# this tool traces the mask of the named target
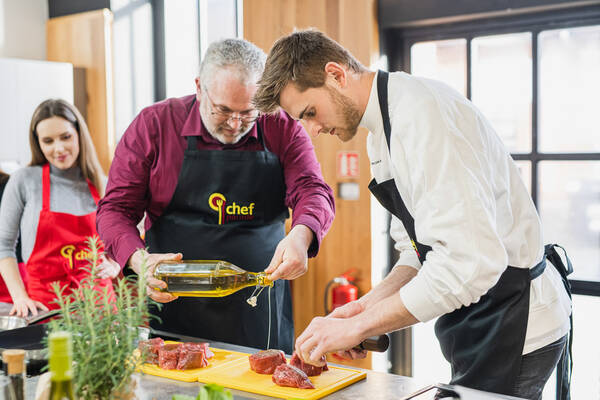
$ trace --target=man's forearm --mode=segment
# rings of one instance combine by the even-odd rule
[[[308,227],[302,224],[296,224],[290,231],[287,235],[293,237],[306,248],[306,252],[307,251],[315,237],[313,231]]]
[[[394,292],[392,295],[378,301],[376,306],[372,307],[366,312],[361,313],[358,317],[358,325],[362,329],[361,337],[365,338],[395,331],[412,325],[419,322],[406,308],[398,292]]]
[[[370,308],[374,305],[391,296],[399,293],[397,292],[417,274],[417,270],[409,266],[401,266],[403,265],[394,267],[383,281],[382,281],[374,288],[359,300],[365,308]]]

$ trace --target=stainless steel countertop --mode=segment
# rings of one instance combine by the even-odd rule
[[[418,384],[414,379],[396,375],[371,371],[367,371],[367,378],[351,385],[323,398],[333,400],[355,400],[359,399],[380,400],[397,399],[403,395],[409,394],[426,385],[422,383]],[[200,383],[188,383],[147,375],[137,375],[138,382],[136,390],[137,400],[170,400],[173,394],[184,394],[196,396],[201,385]],[[235,390],[231,390],[235,400],[259,399],[265,400],[274,398]],[[26,387],[26,399],[33,400],[38,377],[27,378]]]
[[[407,377],[357,368],[355,369],[367,372],[367,378],[359,381],[329,395],[323,398],[330,400],[353,400],[358,399],[379,400],[398,399],[403,396],[413,393],[431,383]],[[164,378],[141,374],[134,374],[137,382],[135,393],[138,400],[170,400],[173,394],[184,394],[196,396],[201,385],[200,383],[187,383]],[[221,348],[250,354],[258,351],[251,348],[213,341],[209,341],[211,347]],[[239,400],[260,399],[265,400],[274,398],[272,397],[245,392],[231,389],[234,399]],[[27,377],[26,384],[26,399],[34,400],[36,387],[39,377]],[[167,339],[185,341],[197,341],[201,339],[179,335],[174,335],[167,332],[161,332],[160,335]],[[0,303],[0,315],[7,315],[10,309],[10,304]],[[426,400],[433,399],[434,391],[419,397],[419,399]],[[474,396],[468,397],[479,399],[484,392],[477,392]],[[494,396],[485,398],[492,399],[503,399],[508,397]]]
[[[364,370],[368,373],[366,378],[324,398],[334,400],[348,400],[352,399],[387,400],[396,398],[413,392],[427,384],[426,382],[418,382],[412,378],[391,374]],[[195,396],[198,392],[201,383],[187,383],[149,375],[136,374],[137,383],[136,392],[137,400],[170,400],[173,394],[185,394]],[[214,347],[243,352],[252,354],[258,350],[252,348],[211,341],[210,345]],[[236,400],[255,399],[272,399],[274,398],[235,390],[231,390]],[[26,398],[33,400],[38,377],[29,377],[26,383]],[[12,305],[5,303],[0,303],[0,315],[7,315]],[[199,340],[196,338],[179,337],[183,340]]]

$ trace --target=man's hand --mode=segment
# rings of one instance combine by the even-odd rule
[[[97,277],[104,279],[108,278],[112,279],[116,277],[119,273],[121,269],[118,263],[111,259],[105,256],[101,261],[97,268]]]
[[[159,253],[149,253],[143,249],[138,249],[130,258],[129,265],[134,272],[139,275],[142,265],[145,259],[147,286],[147,293],[149,297],[158,302],[163,303],[171,302],[178,297],[165,292],[161,292],[157,289],[163,289],[167,287],[166,282],[159,280],[154,277],[154,272],[158,263],[165,261],[178,261],[182,260],[182,253],[167,253],[163,254]]]
[[[49,310],[44,304],[38,301],[33,300],[27,296],[19,298],[13,299],[13,306],[8,315],[14,315],[25,318],[28,316],[30,311],[33,316],[37,316],[38,312],[37,309],[39,308],[40,310],[47,311]]]
[[[354,316],[366,310],[366,308],[360,300],[357,300],[347,303],[342,306],[338,307],[331,312],[327,317],[340,318],[349,318]]]
[[[338,351],[332,354],[335,354],[333,355],[341,359],[349,360],[362,359],[366,358],[368,352],[365,350],[358,348],[351,348],[353,349]]]
[[[290,280],[297,278],[305,274],[308,268],[307,263],[308,256],[307,253],[309,247],[312,242],[314,235],[310,228],[300,224],[292,229],[285,238],[280,241],[269,265],[265,271],[269,276],[267,277],[271,280],[283,279]]]
[[[360,330],[360,326],[357,322],[356,317],[350,318],[336,318],[330,316],[326,317],[318,317],[314,318],[302,334],[296,339],[295,350],[299,357],[305,362],[313,365],[320,366],[324,365],[320,358],[327,353],[348,350],[358,345],[364,339]]]

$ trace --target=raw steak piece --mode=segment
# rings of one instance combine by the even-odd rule
[[[149,340],[139,341],[138,348],[145,358],[145,363],[158,364],[158,357],[159,349],[163,346],[164,342],[162,338],[154,338]]]
[[[183,344],[186,349],[194,350],[195,351],[199,350],[203,350],[205,354],[205,358],[208,359],[214,357],[214,353],[209,349],[209,344],[206,342],[184,342]]]
[[[286,364],[285,354],[280,350],[270,349],[268,350],[260,351],[257,353],[250,355],[249,358],[250,368],[254,371],[260,374],[272,374],[278,366],[282,364]]]
[[[159,349],[158,359],[158,363],[160,368],[167,369],[175,369],[178,365],[178,361],[180,352],[183,346],[180,344],[165,344]]]
[[[286,364],[282,364],[277,367],[274,372],[272,376],[272,381],[280,386],[293,387],[305,389],[314,389],[315,387],[304,372],[298,368],[291,365]]]
[[[181,370],[197,368],[202,368],[210,365],[206,359],[204,349],[186,349],[184,345],[179,354],[179,358],[177,364],[177,369]]]
[[[290,365],[294,366],[302,370],[308,376],[316,376],[320,375],[324,371],[328,371],[327,363],[321,367],[306,363],[301,360],[298,355],[294,352],[290,361]],[[326,362],[325,356],[322,356],[321,360]]]

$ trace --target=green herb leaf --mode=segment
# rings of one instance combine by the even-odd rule
[[[205,388],[208,394],[208,400],[233,400],[233,396],[229,390],[219,385],[215,384],[207,384],[203,386]]]
[[[192,396],[186,395],[176,394],[172,396],[172,400],[194,400],[196,399]]]
[[[196,400],[210,400],[209,397],[207,390],[203,387],[201,387],[197,396],[196,395]]]

